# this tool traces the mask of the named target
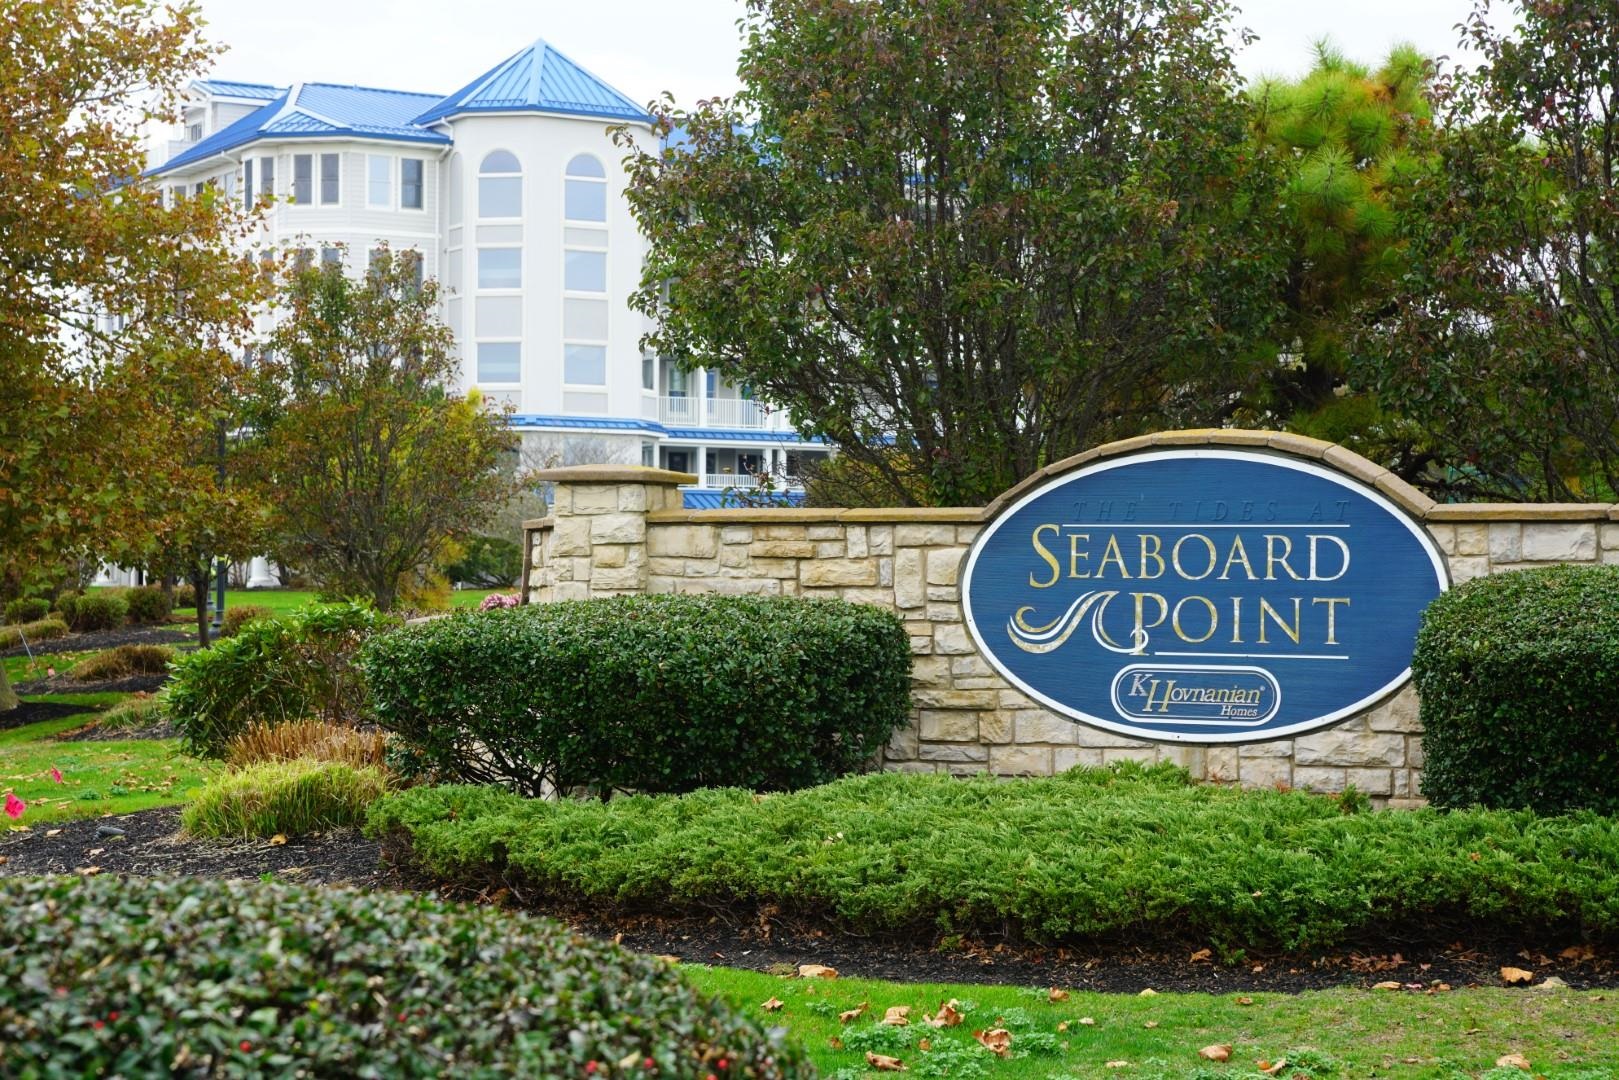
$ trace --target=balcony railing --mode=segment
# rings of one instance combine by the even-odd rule
[[[746,473],[739,474],[729,473],[704,473],[702,477],[702,486],[706,488],[719,489],[729,488],[748,489],[753,489],[759,486],[759,482],[753,475]]]
[[[666,396],[659,399],[659,413],[661,422],[682,425],[747,429],[763,429],[769,426],[771,410],[762,403],[751,399],[683,397]]]

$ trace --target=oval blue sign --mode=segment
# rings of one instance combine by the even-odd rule
[[[1319,729],[1365,710],[1406,683],[1421,612],[1449,584],[1444,559],[1423,528],[1376,490],[1321,465],[1267,451],[1220,448],[1160,450],[1098,462],[1035,488],[999,515],[977,538],[966,560],[960,592],[968,628],[985,658],[1020,690],[1069,718],[1136,738],[1184,743],[1229,743],[1277,739]]]

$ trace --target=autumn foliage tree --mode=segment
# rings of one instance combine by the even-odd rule
[[[255,467],[275,491],[270,526],[274,545],[286,560],[308,571],[327,595],[369,598],[379,609],[391,611],[427,569],[439,562],[450,542],[474,533],[510,496],[514,478],[499,468],[501,456],[516,448],[504,414],[453,392],[460,370],[452,333],[438,318],[440,299],[435,281],[422,281],[416,255],[377,251],[363,280],[347,276],[339,263],[291,270],[282,282],[278,324],[255,370],[248,423]]]
[[[148,542],[150,523],[196,482],[184,448],[212,421],[210,402],[188,391],[188,410],[171,408],[162,386],[211,387],[236,351],[258,288],[256,275],[230,254],[244,224],[226,200],[206,196],[169,208],[139,179],[145,163],[141,129],[152,120],[171,118],[185,83],[204,69],[215,51],[200,40],[194,4],[161,5],[154,0],[0,0],[0,425],[0,579],[16,591],[41,587],[44,572],[75,551],[115,560],[137,555]],[[0,708],[15,707],[16,699],[0,672]]]
[[[658,321],[649,343],[681,363],[708,366],[785,408],[806,430],[828,436],[867,478],[872,499],[951,504],[980,503],[1053,460],[1159,423],[1214,423],[1224,417],[1249,357],[1275,312],[1282,262],[1273,173],[1250,139],[1249,114],[1231,58],[1231,8],[1222,0],[909,0],[875,4],[827,0],[748,0],[739,95],[683,110],[666,101],[654,109],[669,146],[633,146],[628,199],[651,244],[635,306]]]

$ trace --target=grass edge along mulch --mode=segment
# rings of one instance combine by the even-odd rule
[[[1110,937],[1142,943],[1210,946],[1224,959],[1248,950],[1303,951],[1332,947],[1390,926],[1437,935],[1530,933],[1599,941],[1619,938],[1619,821],[1588,814],[1544,819],[1525,812],[1427,810],[1344,813],[1345,801],[1295,793],[1241,791],[1191,784],[1179,769],[1129,766],[1012,782],[887,773],[853,777],[799,792],[763,795],[729,789],[601,802],[527,800],[496,789],[456,786],[415,788],[390,796],[371,808],[368,828],[390,854],[443,881],[474,891],[504,890],[536,906],[595,907],[604,913],[723,914],[740,922],[763,916],[815,921],[847,933],[947,937],[959,935],[1074,944]]]

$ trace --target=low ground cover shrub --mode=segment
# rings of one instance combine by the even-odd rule
[[[281,724],[253,723],[227,743],[224,756],[226,762],[235,768],[265,761],[288,761],[298,759],[339,762],[353,766],[385,766],[386,738],[381,731],[363,731],[348,726],[315,719],[307,719]]]
[[[123,678],[135,675],[166,673],[177,654],[169,646],[144,644],[124,644],[92,655],[76,663],[69,671],[70,678],[81,681],[94,681]]]
[[[276,615],[271,608],[260,605],[242,604],[227,608],[221,622],[220,637],[227,638],[236,636],[247,623],[258,620],[272,618]]]
[[[11,625],[24,624],[43,620],[50,612],[50,601],[40,598],[21,597],[10,601],[4,606],[4,622]]]
[[[380,769],[304,759],[289,761],[265,761],[228,772],[208,783],[182,810],[182,823],[187,832],[202,837],[270,837],[280,834],[291,836],[356,826],[363,822],[367,807],[387,791],[386,774]]]
[[[1328,946],[1369,931],[1484,921],[1499,931],[1573,929],[1598,937],[1619,938],[1619,821],[1590,814],[1548,819],[1527,812],[1430,810],[1345,814],[1340,801],[1304,794],[1191,785],[1182,771],[1159,769],[1078,770],[1053,778],[1016,781],[886,773],[852,777],[809,790],[762,796],[735,789],[593,801],[527,799],[494,787],[421,787],[392,795],[372,807],[368,830],[433,874],[464,884],[520,883],[527,894],[564,903],[688,913],[766,909],[826,920],[858,932],[1017,934],[1046,942],[1121,935],[1241,948]]]
[[[57,609],[74,632],[89,632],[113,629],[122,625],[127,613],[127,606],[122,594],[108,591],[80,594],[65,594],[57,600]]]
[[[479,1076],[686,1078],[711,1074],[769,1080],[813,1075],[799,1050],[723,1003],[699,994],[663,962],[573,935],[557,923],[494,909],[445,905],[404,893],[299,888],[278,883],[107,877],[22,879],[7,886],[7,918],[0,921],[0,1075]]]
[[[257,620],[246,624],[236,636],[220,640],[210,648],[181,657],[174,666],[168,693],[170,713],[188,752],[207,757],[223,757],[227,744],[253,723],[278,724],[311,717],[353,727],[365,714],[365,686],[352,660],[367,638],[397,624],[396,620],[357,604],[308,605],[283,618]]]
[[[862,767],[909,717],[910,646],[901,621],[892,612],[839,600],[705,596],[643,596],[537,605],[507,610],[460,613],[371,640],[362,655],[377,720],[406,743],[421,768],[456,779],[509,783],[532,795],[554,787],[680,792],[717,784],[778,791],[812,785]]]
[[[0,627],[0,649],[10,649],[24,643],[56,639],[67,636],[69,628],[66,622],[57,617],[50,617],[21,625],[11,625]]]
[[[1557,566],[1479,578],[1435,599],[1425,613],[1411,667],[1420,696],[1425,759],[1423,793],[1437,806],[1527,807],[1551,814],[1585,807],[1609,814],[1619,813],[1619,566]]]
[[[124,594],[128,617],[132,623],[145,624],[161,623],[167,619],[172,609],[170,596],[158,585],[144,585],[128,589]]]

